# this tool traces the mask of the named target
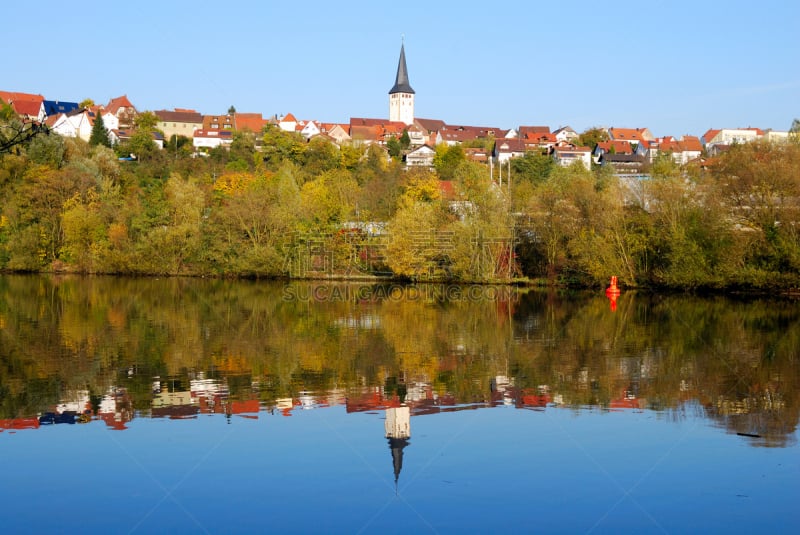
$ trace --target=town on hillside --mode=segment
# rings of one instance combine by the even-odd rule
[[[647,127],[598,127],[582,135],[566,125],[553,129],[545,125],[521,125],[514,128],[452,124],[439,119],[416,118],[414,111],[415,93],[410,84],[404,49],[402,44],[395,81],[389,93],[389,119],[352,117],[348,123],[332,123],[314,119],[299,119],[292,113],[265,117],[260,112],[240,112],[232,106],[222,115],[206,115],[189,108],[160,109],[151,112],[155,119],[151,134],[157,146],[163,149],[167,143],[190,140],[195,155],[206,155],[214,148],[231,146],[234,132],[248,131],[258,135],[270,126],[296,134],[306,141],[319,138],[335,144],[376,145],[391,153],[392,146],[402,140],[401,149],[393,154],[409,166],[433,168],[436,145],[462,146],[468,160],[501,167],[510,160],[534,151],[549,155],[560,165],[568,166],[578,161],[588,169],[593,165],[610,166],[617,175],[641,176],[660,153],[669,153],[677,164],[682,165],[724,152],[732,145],[758,140],[779,141],[788,139],[789,132],[749,127],[710,129],[699,137],[690,135],[655,137]],[[89,140],[96,121],[101,120],[111,146],[117,146],[135,134],[141,113],[126,95],[110,99],[107,104],[95,104],[90,98],[79,103],[48,99],[44,95],[0,90],[0,103],[8,107],[25,123],[63,136]],[[256,149],[260,148],[260,140],[256,138]]]

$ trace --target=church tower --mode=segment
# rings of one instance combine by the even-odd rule
[[[389,92],[389,120],[402,122],[408,125],[412,124],[414,120],[414,98],[415,92],[411,87],[409,81],[403,44],[401,44],[400,56],[397,71],[395,84]]]

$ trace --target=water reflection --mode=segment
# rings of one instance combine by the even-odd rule
[[[410,435],[403,438],[388,422],[442,412],[508,406],[529,410],[648,410],[678,418],[687,407],[699,407],[707,420],[754,446],[785,446],[793,440],[798,420],[800,316],[795,302],[772,299],[743,300],[684,296],[647,296],[628,291],[617,298],[613,314],[605,295],[576,295],[528,291],[513,288],[242,282],[210,280],[1,276],[0,287],[0,432],[36,429],[43,425],[102,421],[111,429],[125,430],[135,418],[191,419],[203,414],[224,414],[228,419],[289,416],[301,410],[343,405],[347,412],[387,411],[387,434],[397,476]]]

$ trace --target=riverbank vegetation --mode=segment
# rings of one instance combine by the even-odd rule
[[[338,146],[319,137],[310,141],[270,126],[258,138],[249,132],[235,132],[230,148],[213,149],[205,158],[192,155],[191,139],[172,138],[159,150],[147,135],[137,135],[114,149],[56,135],[38,135],[0,156],[0,270],[9,271],[241,277],[330,277],[391,276],[417,280],[449,280],[465,282],[545,281],[559,284],[600,285],[616,274],[623,285],[689,289],[701,288],[786,289],[800,286],[800,143],[735,145],[718,157],[680,168],[666,153],[653,162],[649,178],[622,182],[607,168],[559,167],[548,157],[533,152],[511,161],[510,174],[501,184],[485,165],[468,161],[461,147],[438,146],[433,170],[407,169],[379,146]],[[119,161],[119,155],[137,154],[136,161]]]

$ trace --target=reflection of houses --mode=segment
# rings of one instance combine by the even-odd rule
[[[29,418],[0,419],[0,432],[7,431],[11,431],[31,429],[38,429],[40,425],[39,418],[32,417]]]
[[[127,429],[126,423],[132,420],[133,416],[132,411],[132,402],[125,389],[112,388],[101,399],[98,409],[97,414],[100,419],[105,422],[107,426],[115,430],[123,430]]]

